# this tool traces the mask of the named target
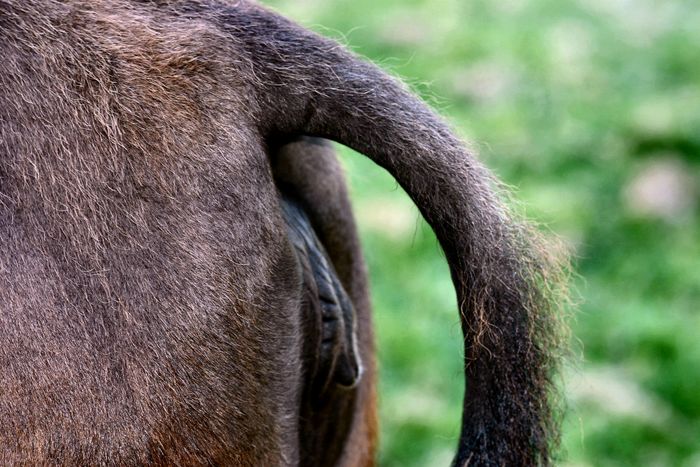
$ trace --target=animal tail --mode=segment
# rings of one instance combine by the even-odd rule
[[[331,139],[359,151],[390,172],[413,200],[437,236],[446,256],[457,295],[465,346],[464,363],[466,378],[461,433],[454,465],[546,465],[552,463],[552,452],[558,441],[558,419],[554,401],[553,377],[563,340],[558,310],[561,269],[532,229],[515,219],[501,201],[499,184],[449,128],[447,124],[398,81],[329,40],[316,35],[263,8],[242,2],[224,14],[223,27],[244,51],[255,76],[256,120],[263,135],[273,138],[304,134]]]

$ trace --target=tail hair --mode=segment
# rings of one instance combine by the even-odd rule
[[[565,337],[560,310],[563,301],[565,264],[533,228],[517,219],[502,200],[504,190],[444,122],[401,83],[332,42],[306,30],[256,5],[240,4],[223,15],[223,27],[248,55],[256,80],[257,123],[267,136],[304,134],[331,139],[355,149],[386,169],[408,193],[436,234],[447,259],[457,295],[464,337],[466,386],[460,439],[454,465],[549,465],[559,438],[554,377]]]

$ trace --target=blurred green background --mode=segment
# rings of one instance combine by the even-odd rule
[[[494,171],[514,189],[528,216],[562,237],[574,257],[578,305],[573,313],[574,357],[564,372],[568,405],[559,464],[569,466],[700,466],[700,206],[700,4],[695,0],[265,0],[267,4],[320,33],[338,39],[405,80],[445,116]],[[348,170],[371,274],[380,370],[381,466],[448,465],[456,445],[462,397],[461,338],[453,290],[437,243],[409,200],[386,173],[346,149],[342,158]]]

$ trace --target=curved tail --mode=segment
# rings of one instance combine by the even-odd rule
[[[523,465],[550,464],[553,445],[557,443],[557,423],[552,408],[552,374],[560,341],[554,288],[559,274],[532,231],[512,219],[496,193],[499,188],[488,171],[469,153],[443,120],[392,78],[328,40],[315,35],[262,8],[241,3],[223,15],[223,27],[244,52],[255,75],[255,117],[261,132],[268,137],[307,134],[335,140],[364,154],[389,171],[411,197],[434,230],[445,253],[456,290],[465,342],[466,393],[464,398],[462,428],[455,465]]]

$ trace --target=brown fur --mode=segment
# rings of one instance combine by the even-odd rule
[[[342,179],[327,149],[307,140],[284,145],[304,134],[332,139],[355,148],[386,168],[408,192],[436,233],[445,252],[457,292],[465,340],[466,391],[457,465],[546,465],[557,438],[551,407],[551,378],[559,345],[555,287],[557,273],[533,232],[513,220],[496,195],[497,184],[442,121],[397,82],[339,47],[250,2],[0,0],[0,389],[0,464],[293,465],[299,463],[371,465],[376,441],[373,349],[365,273]],[[308,363],[304,354],[303,277],[282,216],[277,182],[294,188],[356,309],[361,358],[368,369],[355,389],[333,388],[320,403],[304,393]],[[327,183],[309,183],[320,175]]]

